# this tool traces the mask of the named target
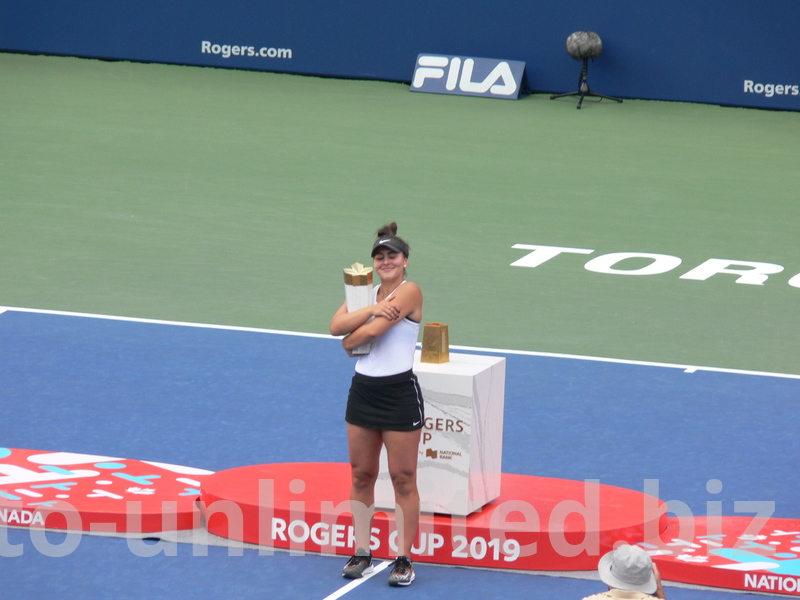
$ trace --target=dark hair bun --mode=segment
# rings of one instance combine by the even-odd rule
[[[396,236],[397,232],[397,223],[394,221],[380,228],[376,233],[376,237],[381,238],[391,236]]]

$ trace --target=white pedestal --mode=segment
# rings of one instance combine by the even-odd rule
[[[441,364],[421,363],[418,350],[413,369],[419,380],[425,402],[425,420],[419,452],[418,479],[422,512],[438,513],[465,516],[479,509],[500,495],[506,358],[499,357],[450,353],[450,362]],[[395,502],[384,449],[381,456],[381,472],[376,487],[376,509],[394,509]]]

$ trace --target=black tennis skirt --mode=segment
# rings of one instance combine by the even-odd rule
[[[424,403],[421,390],[416,375],[410,370],[404,373],[383,377],[372,377],[356,373],[354,374],[349,392],[345,419],[348,423],[362,427],[374,429],[400,431],[414,431],[424,426]]]

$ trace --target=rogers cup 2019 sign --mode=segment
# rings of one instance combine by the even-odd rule
[[[411,86],[412,91],[489,97],[511,99],[519,99],[526,62],[507,60],[426,54],[419,54],[417,60]]]

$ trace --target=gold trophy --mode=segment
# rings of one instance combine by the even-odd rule
[[[449,362],[449,333],[447,324],[437,323],[425,323],[423,330],[423,335],[420,362],[440,364]]]

